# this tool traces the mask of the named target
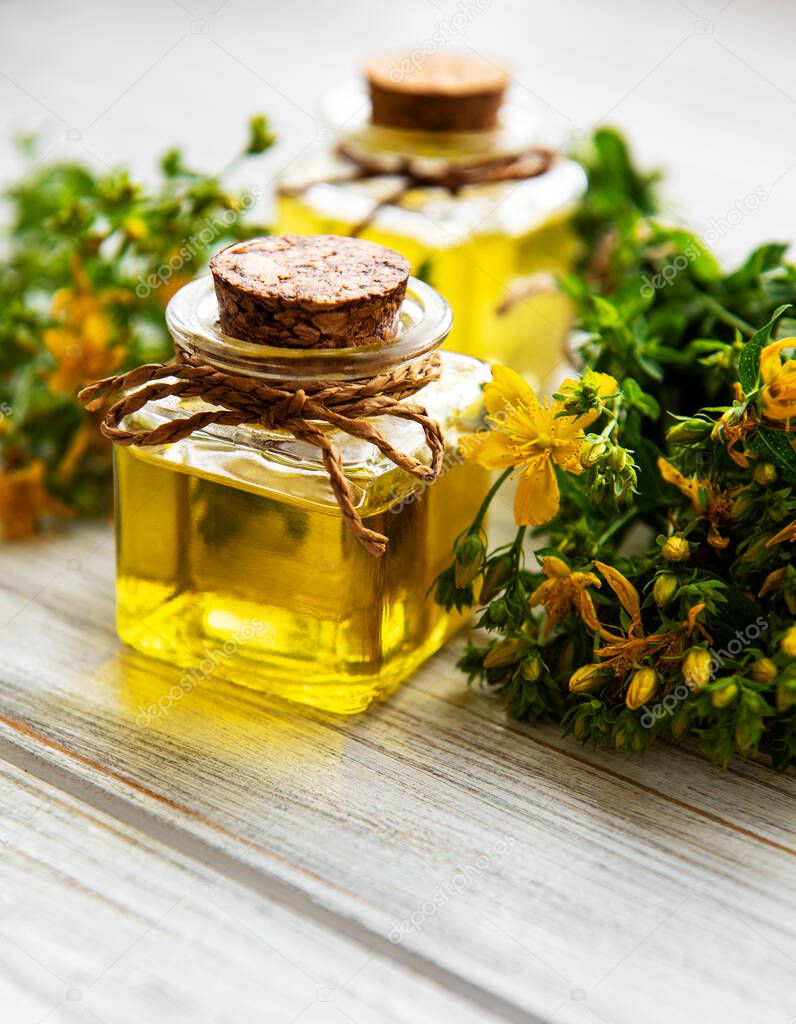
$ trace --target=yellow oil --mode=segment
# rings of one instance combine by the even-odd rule
[[[551,278],[571,267],[577,252],[577,243],[569,215],[555,215],[534,230],[518,235],[479,233],[446,249],[433,249],[413,236],[386,232],[371,224],[360,233],[360,237],[398,250],[409,260],[414,274],[423,266],[429,267],[430,283],[446,298],[454,311],[454,324],[445,348],[492,362],[504,363],[538,382],[549,376],[564,359],[564,344],[574,316],[570,300],[553,286]],[[353,225],[315,209],[300,196],[280,195],[277,202],[277,228],[280,232],[350,234]],[[411,193],[403,202],[411,206]]]
[[[461,617],[444,613],[427,593],[436,576],[450,561],[452,539],[470,522],[488,487],[488,474],[471,464],[457,463],[432,484],[390,509],[365,496],[364,524],[389,536],[389,552],[378,560],[362,548],[345,525],[335,505],[308,500],[283,476],[277,492],[167,462],[153,451],[116,448],[117,553],[117,625],[121,639],[135,649],[209,676],[215,676],[337,713],[352,714],[393,690],[461,624]]]

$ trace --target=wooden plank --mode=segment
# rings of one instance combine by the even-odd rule
[[[753,766],[742,775],[722,777],[698,759],[658,750],[642,765],[560,744],[551,733],[527,735],[502,723],[493,704],[465,691],[447,653],[434,661],[387,704],[362,718],[343,720],[300,712],[218,681],[196,686],[146,726],[139,715],[180,678],[175,669],[118,651],[112,628],[110,547],[96,530],[78,534],[2,552],[0,615],[3,662],[0,699],[5,735],[24,748],[119,797],[267,877],[306,893],[310,900],[381,940],[400,939],[396,946],[492,994],[523,1013],[575,1021],[595,1013],[613,1024],[639,1019],[635,1007],[644,1006],[644,1020],[787,1021],[795,972],[793,806],[785,800],[792,782]]]
[[[79,1019],[138,1024],[143,1020],[179,1022],[262,1020],[278,1022],[310,1021],[398,1022],[497,1019],[468,1007],[464,1002],[291,911],[206,870],[159,843],[14,768],[0,764],[0,1003],[5,1021],[17,1023]]]

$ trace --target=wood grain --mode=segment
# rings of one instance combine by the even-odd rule
[[[667,747],[655,750],[644,763],[587,751],[546,731],[506,725],[494,702],[465,690],[448,651],[435,659],[388,703],[361,718],[343,720],[299,711],[215,680],[197,685],[147,725],[140,714],[180,679],[177,670],[121,651],[112,632],[112,547],[103,528],[50,537],[0,554],[1,733],[19,749],[122,802],[157,826],[168,823],[172,843],[197,842],[191,855],[222,855],[285,891],[304,894],[310,907],[339,918],[360,943],[444,977],[511,1019],[638,1021],[671,1021],[784,1022],[795,1014],[796,949],[792,780],[752,764],[724,776],[699,758]]]
[[[463,1002],[294,913],[188,861],[184,856],[13,768],[0,765],[0,999],[4,1020],[14,1024],[46,1020],[53,1024],[80,1019],[136,1024],[144,1020],[171,1024],[257,1020],[272,1022],[352,1020],[357,1024],[452,1019],[470,1022],[495,1019],[473,1011]]]

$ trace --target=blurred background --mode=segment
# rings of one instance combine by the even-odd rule
[[[173,144],[183,147],[192,166],[214,173],[241,146],[247,116],[260,110],[270,116],[280,144],[263,159],[269,176],[325,136],[318,100],[325,91],[355,75],[365,54],[418,47],[441,29],[455,46],[512,61],[516,90],[540,101],[560,135],[578,138],[600,122],[618,124],[629,136],[643,164],[660,166],[667,172],[666,195],[678,197],[670,212],[684,216],[698,233],[726,221],[715,250],[729,260],[760,240],[791,238],[796,210],[796,87],[792,72],[792,42],[796,28],[796,6],[787,0],[602,0],[561,0],[554,4],[532,0],[295,0],[139,0],[135,3],[82,0],[0,0],[0,186],[4,192],[26,169],[10,142],[13,132],[41,132],[45,159],[79,158],[101,165],[129,164],[138,176],[151,172],[154,157]],[[739,201],[762,189],[767,196],[752,213],[726,220]]]

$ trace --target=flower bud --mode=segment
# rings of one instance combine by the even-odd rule
[[[685,733],[687,729],[690,712],[687,703],[683,703],[673,718],[671,724],[671,730],[672,736],[676,739],[680,739]]]
[[[766,537],[761,537],[748,547],[740,557],[739,561],[747,565],[754,563],[762,564],[766,556]]]
[[[681,562],[687,560],[690,556],[690,546],[686,538],[680,535],[673,535],[666,540],[662,546],[661,553],[664,559],[671,562]]]
[[[457,588],[463,588],[470,584],[478,575],[484,563],[485,551],[485,545],[480,535],[476,533],[470,533],[455,545],[455,563],[454,580]]]
[[[686,443],[701,440],[707,437],[712,428],[712,423],[694,418],[690,418],[679,422],[670,427],[666,434],[667,440],[673,443]]]
[[[584,716],[579,716],[575,721],[573,729],[573,734],[576,739],[583,740],[588,736],[589,730],[588,724]]]
[[[579,460],[582,467],[588,469],[600,462],[607,452],[609,447],[607,442],[601,440],[597,441],[592,441],[586,440],[582,444],[579,450]]]
[[[489,619],[492,624],[496,625],[500,625],[505,622],[508,616],[508,608],[505,600],[501,598],[490,603],[488,609]]]
[[[692,647],[687,653],[682,663],[682,672],[685,680],[690,689],[696,691],[705,685],[710,681],[712,657],[706,649],[699,647]]]
[[[653,587],[653,597],[656,604],[659,608],[663,607],[673,599],[679,587],[679,580],[677,576],[672,573],[665,572],[659,574],[656,578]]]
[[[626,450],[619,446],[615,446],[611,451],[609,458],[609,464],[612,470],[617,473],[621,472],[626,466],[628,459]]]
[[[749,722],[739,721],[736,726],[735,733],[735,739],[737,745],[741,751],[746,751],[753,745],[754,739],[754,732]]]
[[[776,664],[770,658],[762,657],[755,660],[751,665],[749,671],[750,677],[755,681],[762,684],[766,684],[772,682],[779,675],[779,670]]]
[[[526,646],[524,641],[515,637],[510,637],[499,642],[489,650],[483,661],[483,667],[487,669],[505,667],[512,665],[517,661],[519,656],[524,650]]]
[[[753,478],[756,483],[762,486],[768,486],[772,484],[776,481],[778,476],[776,468],[772,463],[760,463],[755,466],[753,474]]]
[[[569,688],[570,692],[592,692],[601,688],[604,681],[604,665],[596,663],[592,663],[580,667],[574,672],[569,681]]]
[[[435,599],[436,603],[446,608],[450,608],[452,604],[454,588],[452,576],[449,569],[439,575],[436,582],[435,595]]]
[[[778,711],[783,713],[789,710],[796,701],[796,680],[788,680],[784,679],[778,684],[776,698],[776,706]]]
[[[637,474],[635,468],[627,463],[616,478],[614,489],[617,499],[622,502],[626,501],[629,495],[635,492],[637,481]]]
[[[730,681],[720,684],[711,694],[711,703],[714,708],[721,709],[726,707],[733,703],[738,693],[738,687],[735,682]]]
[[[492,599],[505,585],[511,576],[513,564],[510,554],[505,554],[489,562],[484,573],[480,596],[481,604],[489,604]]]
[[[654,696],[658,688],[659,679],[658,674],[653,668],[646,667],[636,670],[631,679],[626,695],[625,702],[627,707],[632,710],[637,710]]]
[[[626,734],[624,729],[618,729],[613,738],[613,744],[615,749],[620,750],[624,750],[626,747]]]
[[[745,489],[736,497],[731,507],[731,514],[732,518],[737,519],[742,518],[753,506],[757,500],[752,491]]]
[[[790,627],[786,632],[780,641],[780,649],[782,652],[790,657],[796,657],[796,625]]]
[[[542,664],[538,656],[534,654],[524,660],[521,666],[521,674],[524,679],[529,682],[536,682],[541,674]]]
[[[125,217],[122,223],[122,229],[129,238],[134,241],[140,241],[147,237],[148,233],[148,228],[146,223],[142,218],[135,216]]]

